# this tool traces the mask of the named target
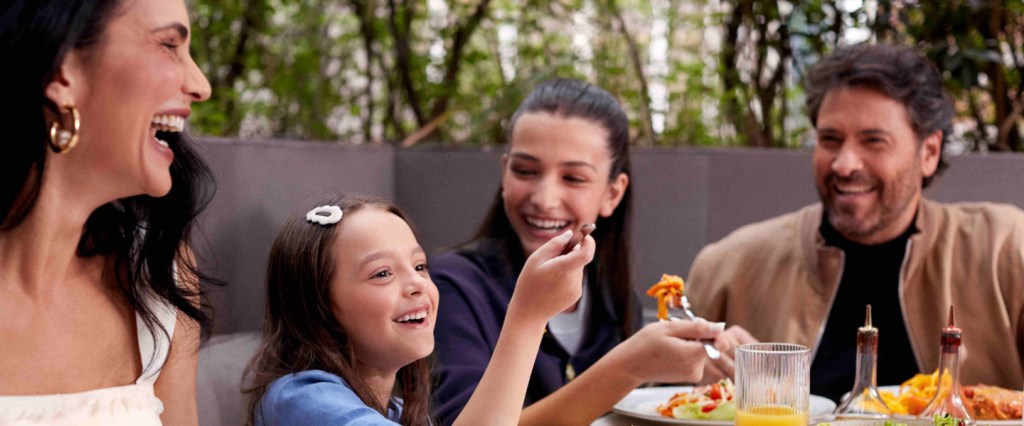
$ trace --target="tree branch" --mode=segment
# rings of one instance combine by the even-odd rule
[[[739,29],[745,16],[742,3],[747,0],[736,0],[729,15],[725,20],[725,34],[720,55],[720,59],[723,69],[721,75],[726,106],[725,110],[728,119],[733,125],[736,132],[741,132],[745,129],[744,119],[741,114],[738,92],[741,86],[737,69]]]
[[[359,22],[360,31],[363,41],[366,62],[364,72],[367,82],[364,96],[366,100],[366,113],[363,119],[363,132],[364,140],[371,143],[373,139],[372,131],[375,113],[374,108],[373,86],[374,80],[373,63],[373,59],[377,56],[374,49],[374,44],[376,36],[373,30],[373,13],[372,0],[350,0],[351,5]]]
[[[640,139],[640,145],[647,146],[652,146],[655,141],[655,135],[650,107],[651,100],[648,86],[647,77],[644,71],[643,63],[636,40],[632,37],[620,10],[615,0],[607,0],[607,6],[615,21],[627,44],[628,51],[640,88],[641,101],[640,104],[640,112],[643,125],[643,133]]]
[[[405,20],[399,26],[398,17],[398,11],[394,0],[388,0],[389,9],[389,23],[394,39],[394,49],[396,60],[396,66],[400,81],[405,94],[406,100],[415,117],[418,126],[423,126],[427,123],[418,94],[413,83],[411,61],[411,24],[414,14],[413,5],[415,0],[403,0],[403,7],[405,14]]]
[[[264,10],[263,3],[259,0],[248,0],[243,15],[238,35],[238,40],[234,47],[228,67],[228,71],[219,82],[217,86],[221,88],[230,89],[234,87],[235,83],[241,76],[245,70],[245,59],[246,53],[249,48],[249,41],[253,34],[260,33],[262,26],[261,16]],[[228,101],[224,105],[224,113],[228,119],[223,133],[230,134],[237,133],[241,121],[233,118],[236,112],[238,101],[237,97],[228,97]]]
[[[456,89],[458,74],[460,70],[462,58],[466,47],[472,35],[482,21],[487,15],[491,0],[481,0],[473,14],[468,17],[463,24],[457,26],[449,56],[446,61],[446,69],[441,85],[441,95],[435,100],[431,113],[431,120],[447,112],[449,102]]]
[[[779,140],[785,140],[785,119],[787,115],[787,103],[785,97],[786,89],[786,82],[785,78],[786,70],[786,65],[792,57],[791,37],[786,19],[781,14],[777,2],[773,2],[773,8],[774,15],[778,17],[779,22],[778,35],[776,41],[773,45],[779,56],[779,61],[770,80],[769,84],[773,94],[773,100],[776,95],[781,96],[779,120],[780,130]],[[769,143],[774,143],[773,132],[771,122],[765,117],[765,124],[769,131],[768,135],[769,139]]]

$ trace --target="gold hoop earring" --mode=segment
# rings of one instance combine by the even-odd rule
[[[58,112],[59,118],[51,124],[49,134],[50,138],[49,143],[50,148],[57,154],[68,152],[77,145],[80,127],[80,119],[76,108],[70,105],[66,105],[62,108],[70,112],[72,124],[70,129],[64,128],[62,123],[64,116],[63,112]]]

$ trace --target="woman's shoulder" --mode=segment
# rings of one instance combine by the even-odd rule
[[[510,264],[499,241],[492,239],[479,239],[453,249],[445,251],[431,259],[430,266],[432,275],[453,276],[470,275],[497,276],[506,275]]]
[[[460,310],[456,301],[460,299],[462,304],[476,306],[490,306],[497,312],[503,314],[515,287],[520,270],[506,257],[504,247],[496,239],[482,239],[449,251],[430,260],[430,277],[441,293],[442,304],[448,306],[439,312],[445,316],[459,316]]]

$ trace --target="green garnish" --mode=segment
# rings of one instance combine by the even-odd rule
[[[935,415],[934,418],[934,426],[956,426],[961,423],[959,420],[953,417],[948,414],[943,415],[945,416]]]

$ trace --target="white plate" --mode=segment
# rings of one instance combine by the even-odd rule
[[[1021,420],[976,420],[976,425],[980,426],[984,426],[988,425],[993,426],[1020,426],[1024,424]],[[890,386],[879,386],[878,389],[888,391],[898,396],[899,394],[900,386],[896,385]],[[909,416],[896,416],[901,417],[914,418]]]
[[[689,419],[678,419],[666,417],[659,414],[657,410],[658,405],[666,402],[676,393],[693,390],[691,386],[673,386],[671,387],[660,387],[635,389],[613,407],[614,412],[627,416],[668,424],[675,424],[709,426],[720,426],[732,425],[734,421],[724,421]],[[828,399],[823,397],[811,395],[810,400],[810,420],[812,425],[822,421],[827,421],[831,419],[831,413],[836,407],[835,403]]]

